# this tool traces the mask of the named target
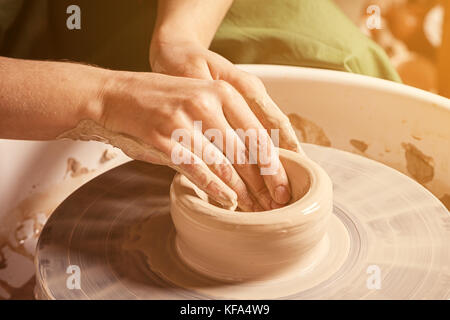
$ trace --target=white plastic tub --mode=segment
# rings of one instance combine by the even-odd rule
[[[306,137],[298,130],[299,137],[308,142],[324,144],[323,135],[330,141],[332,147],[361,154],[386,164],[413,177],[415,173],[427,188],[440,198],[450,194],[450,100],[415,88],[378,79],[342,72],[295,67],[260,65],[246,65],[242,68],[261,77],[271,95],[285,113],[298,115],[305,120],[301,123],[306,131]],[[19,203],[33,193],[42,192],[68,178],[66,172],[68,158],[73,157],[90,169],[98,169],[100,158],[105,149],[112,149],[104,144],[94,142],[90,143],[65,141],[51,142],[32,142],[0,140],[0,214],[0,222],[4,220]],[[121,155],[112,161],[116,165],[128,159],[117,151]],[[410,151],[410,170],[407,169],[406,149]],[[433,173],[430,180],[428,172],[421,173],[420,169],[426,170],[432,168]],[[0,223],[0,237],[6,228],[5,223]],[[361,152],[364,148],[364,144],[368,144],[365,152]],[[414,147],[423,154],[418,154]],[[91,173],[90,178],[96,175]]]
[[[289,114],[301,139],[307,142],[329,145],[335,148],[354,152],[384,163],[415,178],[438,197],[444,200],[450,198],[450,100],[415,88],[378,79],[341,72],[284,66],[248,65],[242,68],[261,77],[271,95],[285,113]],[[0,298],[11,297],[11,290],[25,286],[34,273],[31,261],[37,237],[33,232],[38,232],[47,215],[75,189],[102,172],[129,160],[117,149],[113,150],[117,156],[112,160],[102,163],[100,160],[104,151],[114,149],[101,143],[64,141],[48,142],[0,141],[0,245],[8,241],[8,247],[0,248],[2,254],[15,261],[0,271],[0,279],[7,282],[10,288],[0,288]],[[75,158],[86,170],[72,177],[71,172],[67,173],[68,158]]]

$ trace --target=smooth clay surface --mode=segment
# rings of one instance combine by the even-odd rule
[[[162,236],[161,232],[173,235],[167,240],[170,245],[157,248],[153,245],[146,253],[151,268],[167,280],[181,287],[200,292],[204,294],[229,298],[271,298],[289,295],[309,288],[326,279],[340,268],[348,254],[349,246],[349,238],[344,226],[332,213],[332,183],[325,171],[312,161],[296,153],[280,149],[280,158],[289,178],[293,195],[291,203],[287,207],[265,212],[234,212],[217,207],[208,201],[208,196],[200,190],[185,177],[179,174],[175,176],[171,188],[171,215],[176,232],[168,225],[164,228],[161,224],[153,220],[147,226],[145,240],[140,241],[148,244],[158,242],[154,237]]]
[[[332,212],[332,186],[331,181],[324,171],[312,161],[296,153],[280,149],[280,158],[289,178],[293,196],[290,204],[280,209],[263,212],[234,212],[220,208],[208,201],[208,196],[184,176],[179,174],[175,176],[170,192],[171,204],[171,215],[176,231],[176,251],[183,261],[192,268],[206,276],[226,281],[239,281],[268,279],[278,276],[286,270],[294,268],[299,264],[305,264],[305,255],[312,251],[319,255],[317,246],[324,236],[328,228],[329,218]]]

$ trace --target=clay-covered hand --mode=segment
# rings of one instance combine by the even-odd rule
[[[237,68],[229,61],[223,57],[205,48],[204,45],[195,41],[187,41],[178,39],[162,40],[155,36],[152,42],[150,50],[150,63],[153,71],[170,75],[213,80],[223,80],[230,84],[239,92],[259,121],[266,129],[279,129],[279,147],[298,152],[303,154],[297,138],[288,118],[279,108],[274,102],[268,94],[262,81],[257,77]]]
[[[186,176],[213,199],[228,208],[235,209],[237,204],[243,211],[256,211],[278,207],[290,200],[290,189],[286,174],[278,158],[273,144],[267,133],[239,93],[230,85],[223,81],[204,80],[176,77],[153,73],[138,73],[109,70],[71,63],[0,58],[0,137],[10,139],[49,140],[67,138],[78,140],[98,140],[117,146],[134,159],[171,166]],[[245,144],[233,129],[240,128],[246,131],[250,128],[260,130],[257,139],[246,139]],[[247,162],[251,150],[262,146],[266,157],[259,157],[254,165]],[[268,174],[261,177],[260,172],[270,169]],[[193,121],[201,121],[201,126],[196,125]],[[231,165],[242,160],[246,163]],[[174,133],[182,133],[179,138]]]
[[[213,199],[232,209],[237,203],[243,211],[254,211],[267,210],[280,207],[290,201],[290,187],[285,171],[280,162],[271,139],[245,101],[236,89],[225,81],[215,80],[204,80],[170,76],[154,73],[113,72],[102,93],[103,111],[98,123],[110,134],[96,132],[100,136],[107,136],[109,142],[121,148],[124,152],[137,159],[171,166],[185,175],[200,188],[207,192]],[[256,165],[248,163],[249,149],[263,146],[271,156],[265,159],[258,157]],[[261,135],[257,139],[241,139],[236,132],[238,128],[244,130],[257,129]],[[190,138],[174,141],[172,134],[178,129],[188,133]],[[173,160],[180,151],[193,161]],[[272,173],[261,175],[261,168],[276,168]],[[195,148],[194,138],[197,134],[201,141],[200,148]],[[230,146],[234,146],[234,153],[228,153],[226,149]],[[242,156],[247,158],[245,164],[238,164]],[[194,121],[201,121],[201,128],[195,125]],[[117,138],[113,133],[121,134],[122,139]],[[123,143],[123,138],[129,138],[128,142]],[[217,161],[205,161],[209,157]],[[215,139],[210,139],[213,134]]]

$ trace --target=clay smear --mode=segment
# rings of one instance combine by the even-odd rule
[[[304,142],[309,143],[325,146],[331,146],[331,142],[325,133],[323,129],[313,122],[305,118],[301,117],[293,113],[288,115],[290,121],[293,127],[299,131],[300,131],[301,135],[299,139]]]
[[[363,141],[355,139],[351,139],[349,143],[361,152],[364,153],[367,149],[368,148],[368,144]]]
[[[89,173],[89,169],[85,167],[82,166],[79,161],[74,158],[69,158],[67,161],[66,177],[68,175],[70,175],[72,177],[76,177]]]
[[[138,139],[124,134],[114,132],[106,129],[95,122],[90,120],[83,120],[75,128],[61,134],[57,139],[68,139],[86,141],[97,141],[104,142],[120,149],[131,158],[138,160],[166,165],[189,177],[193,181],[201,188],[209,193],[210,196],[223,205],[224,208],[228,208],[234,210],[237,208],[237,195],[231,188],[209,170],[206,164],[200,163],[201,170],[200,174],[189,171],[190,166],[174,165],[169,156]]]
[[[424,154],[416,147],[410,143],[402,143],[402,147],[404,148],[405,152],[406,163],[406,167],[410,175],[418,182],[422,184],[428,183],[433,180],[434,176],[434,165],[433,158]]]

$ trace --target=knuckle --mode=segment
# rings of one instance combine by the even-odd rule
[[[212,95],[205,91],[200,91],[195,93],[194,93],[190,101],[191,107],[198,111],[210,112],[216,109],[217,109],[217,102]]]
[[[218,95],[223,98],[231,98],[235,96],[236,95],[236,91],[232,85],[227,82],[223,80],[215,80],[214,83],[214,87]]]
[[[240,75],[241,82],[244,87],[248,90],[252,90],[258,92],[266,92],[265,87],[261,79],[258,77],[252,74],[243,71]]]
[[[265,90],[265,87],[262,81],[259,77],[256,76],[251,74],[248,74],[247,78],[250,85],[259,90]]]
[[[167,118],[162,121],[158,122],[151,131],[153,131],[153,133],[151,134],[157,133],[163,136],[167,136],[169,137],[173,134],[175,130],[180,129],[184,129],[188,127],[187,123],[186,122],[186,116],[184,112],[175,110],[172,112],[174,112],[172,116]]]
[[[232,88],[232,86],[227,82],[223,80],[214,80],[214,84],[217,90],[222,91],[230,91]]]

